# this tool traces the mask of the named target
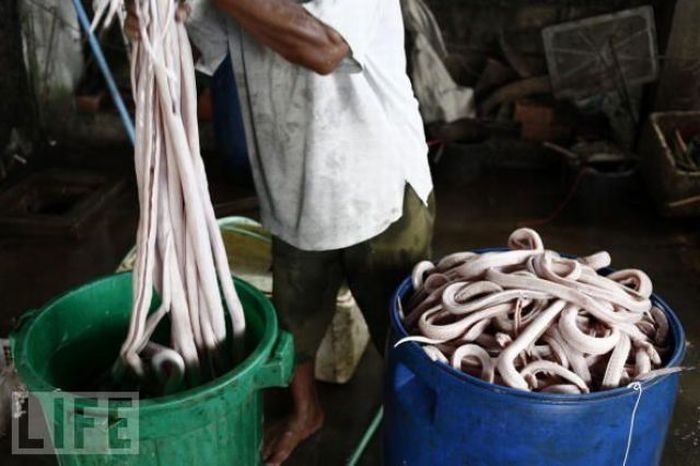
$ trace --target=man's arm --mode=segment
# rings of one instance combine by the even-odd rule
[[[338,32],[315,18],[300,5],[290,0],[212,0],[216,6],[233,17],[254,37],[289,61],[312,70],[324,76],[333,72],[350,52],[349,46]]]

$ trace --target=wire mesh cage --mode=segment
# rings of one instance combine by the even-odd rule
[[[559,98],[580,98],[608,91],[624,89],[656,80],[658,76],[658,57],[653,9],[650,5],[618,12],[555,25],[543,29],[542,34],[549,73],[555,95]]]

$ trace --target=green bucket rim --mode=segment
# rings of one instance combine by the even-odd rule
[[[88,408],[96,414],[118,408],[122,411],[136,409],[143,413],[171,409],[190,402],[192,398],[205,398],[215,396],[226,387],[246,376],[256,368],[264,364],[266,358],[272,353],[279,335],[277,317],[271,301],[259,290],[240,278],[233,277],[237,288],[245,290],[252,298],[258,302],[265,315],[265,329],[256,347],[243,361],[230,371],[213,380],[199,386],[165,396],[154,398],[139,399],[138,407],[128,408],[115,403],[113,408],[96,408],[81,399],[75,392],[65,391],[46,382],[28,361],[25,355],[25,344],[31,336],[32,330],[46,312],[63,300],[89,287],[112,280],[119,279],[132,274],[131,270],[101,277],[83,284],[76,288],[67,291],[53,298],[38,310],[28,312],[21,317],[17,327],[10,336],[12,353],[17,371],[30,393],[51,392],[62,392],[74,398],[76,408]]]

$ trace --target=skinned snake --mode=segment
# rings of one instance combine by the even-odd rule
[[[575,394],[609,389],[681,370],[679,367],[662,368],[662,357],[670,353],[669,324],[666,314],[651,302],[652,280],[641,270],[630,269],[617,271],[604,276],[599,271],[610,266],[611,258],[607,251],[576,259],[567,258],[545,248],[538,232],[524,228],[512,233],[508,241],[509,251],[484,253],[464,252],[450,254],[435,264],[426,260],[415,265],[411,278],[415,293],[404,302],[403,321],[410,335],[398,341],[396,346],[411,341],[421,344],[430,359],[490,382],[528,391]]]
[[[200,152],[197,116],[197,97],[192,53],[183,21],[186,9],[175,0],[135,0],[135,8],[139,19],[140,41],[134,42],[131,57],[131,79],[135,108],[136,135],[134,156],[140,211],[136,242],[137,254],[133,276],[133,304],[129,329],[113,372],[118,379],[128,369],[140,378],[152,367],[158,377],[162,361],[168,361],[192,385],[197,385],[202,379],[216,376],[235,356],[223,354],[227,337],[226,310],[230,315],[234,348],[241,351],[245,329],[243,310],[233,285],[226,254],[209,195],[206,176]],[[107,0],[96,13],[93,28],[102,22],[108,26],[118,9],[123,7],[124,0]],[[170,321],[170,348],[149,343],[158,325],[167,316]],[[151,313],[154,289],[160,297],[160,306]]]

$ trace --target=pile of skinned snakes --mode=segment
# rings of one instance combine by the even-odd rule
[[[411,336],[401,339],[396,346],[409,341],[419,342],[430,358],[488,382],[524,390],[552,393],[577,394],[609,389],[680,370],[682,368],[662,368],[662,359],[672,351],[673,338],[669,334],[669,323],[666,314],[651,302],[652,282],[644,272],[632,269],[616,271],[604,277],[597,272],[611,265],[611,258],[607,251],[576,259],[567,258],[545,248],[539,235],[534,230],[524,228],[514,231],[508,241],[509,250],[501,252],[461,252],[446,256],[436,264],[425,260],[415,266],[412,275],[414,294],[402,304],[404,324]]]
[[[245,327],[243,310],[233,284],[223,243],[209,195],[206,175],[200,153],[197,114],[197,98],[192,53],[183,22],[175,19],[182,12],[174,0],[137,0],[135,6],[140,22],[140,41],[134,43],[131,56],[131,77],[135,108],[136,141],[134,155],[140,210],[136,244],[137,252],[133,283],[133,306],[128,334],[113,372],[119,377],[128,369],[141,378],[150,370],[157,375],[171,378],[170,382],[176,386],[184,376],[194,386],[204,377],[211,377],[233,360],[233,354],[223,354],[227,338],[226,307],[231,319],[234,348],[241,348]],[[118,10],[123,7],[123,0],[108,0],[96,14],[94,28],[101,20],[107,26]],[[158,324],[167,315],[170,320],[170,347],[149,342]],[[158,308],[150,313],[155,288],[161,302]]]

